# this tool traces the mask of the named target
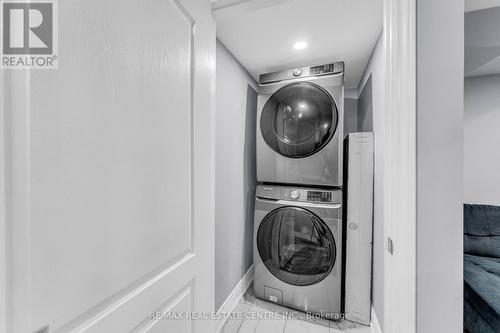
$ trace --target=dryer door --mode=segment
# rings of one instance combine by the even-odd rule
[[[271,96],[264,106],[260,121],[261,134],[268,146],[276,152],[286,157],[293,158],[303,158],[314,154],[326,146],[336,132],[338,120],[338,111],[334,100],[328,92],[316,84],[309,82],[297,82],[284,86]]]
[[[269,271],[280,280],[291,285],[303,286],[317,283],[326,277],[334,266],[336,259],[336,247],[334,238],[325,222],[313,213],[305,209],[296,207],[283,207],[270,212],[260,224],[257,235],[257,247],[262,260]]]

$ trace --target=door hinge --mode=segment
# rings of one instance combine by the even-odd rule
[[[393,254],[393,242],[391,238],[389,236],[387,239],[387,246],[388,250],[391,255]]]

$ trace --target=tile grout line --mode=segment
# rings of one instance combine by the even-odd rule
[[[245,317],[239,324],[236,330],[236,333],[238,333],[239,332],[241,327],[243,323],[246,319]],[[254,304],[252,304],[249,309],[246,313],[247,313],[252,309],[253,305]]]
[[[289,318],[289,314],[288,311],[286,316],[285,323],[283,330],[283,332],[281,333],[285,333],[285,332]]]
[[[244,318],[239,325],[237,331],[236,329],[236,333],[239,333],[241,328],[243,324],[247,319],[248,318]],[[251,312],[252,309],[254,308],[255,304],[256,303],[252,302],[250,307],[246,313]]]

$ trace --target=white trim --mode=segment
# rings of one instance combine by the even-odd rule
[[[6,210],[7,206],[6,185],[6,174],[7,170],[6,161],[6,142],[7,138],[6,109],[6,103],[5,98],[7,86],[4,70],[0,70],[0,333],[7,333],[7,309],[8,305],[7,288],[7,227]],[[0,16],[2,12],[0,8]]]
[[[384,45],[386,64],[386,133],[387,137],[384,143],[384,214],[385,218],[384,229],[384,243],[390,237],[394,243],[394,255],[385,250],[384,263],[384,303],[383,324],[385,333],[416,333],[416,327],[416,0],[384,0]]]
[[[370,325],[371,329],[371,333],[382,333],[378,320],[375,310],[372,305],[371,310],[371,323]]]
[[[224,318],[218,325],[217,332],[221,332],[224,325],[227,319],[227,316],[221,316],[225,314],[232,312],[253,281],[254,274],[254,269],[252,265],[237,284],[220,307],[217,312],[218,317]]]

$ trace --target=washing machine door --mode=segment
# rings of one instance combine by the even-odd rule
[[[336,247],[334,238],[325,222],[313,213],[305,209],[296,207],[283,207],[270,212],[263,220],[258,228],[257,239],[258,251],[263,262],[269,271],[280,280],[291,285],[303,286],[317,283],[326,277],[334,266],[336,259]]]
[[[273,94],[264,105],[260,120],[261,133],[265,141],[271,149],[285,157],[294,158],[303,158],[315,154],[327,145],[336,132],[338,121],[338,111],[335,101],[328,92],[321,87],[311,82],[296,82],[283,87]]]

